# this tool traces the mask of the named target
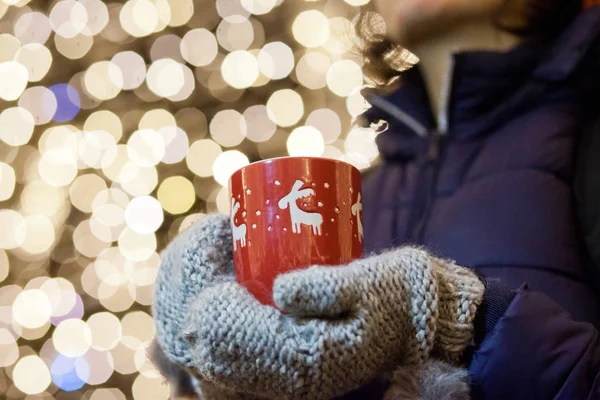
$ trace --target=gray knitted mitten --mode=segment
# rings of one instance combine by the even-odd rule
[[[156,340],[168,358],[183,367],[192,367],[190,345],[181,335],[190,305],[205,287],[220,277],[226,276],[233,277],[232,244],[230,222],[228,216],[216,215],[209,215],[175,238],[161,254],[162,261],[156,281],[154,295],[153,312],[156,328]]]
[[[201,292],[190,309],[184,335],[192,345],[192,365],[198,375],[218,386],[273,399],[295,398],[326,399],[349,392],[377,377],[390,372],[399,365],[418,365],[426,361],[432,353],[452,359],[458,358],[471,338],[473,318],[483,296],[484,286],[472,272],[455,264],[434,258],[421,249],[404,248],[339,267],[314,267],[280,276],[274,284],[274,300],[279,308],[291,314],[284,315],[274,308],[261,305],[243,288],[231,280],[217,282]]]

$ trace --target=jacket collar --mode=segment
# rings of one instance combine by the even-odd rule
[[[568,80],[586,56],[600,35],[600,7],[593,7],[584,11],[551,43],[536,41],[525,42],[508,52],[480,51],[459,52],[454,55],[447,116],[452,137],[465,138],[480,134],[510,116],[513,112],[563,81]],[[373,106],[362,115],[361,122],[364,126],[382,120],[387,121],[389,129],[377,137],[381,153],[386,157],[399,158],[416,151],[415,146],[437,129],[435,119],[430,109],[428,96],[418,64],[403,74],[401,87],[390,94],[380,95],[365,91],[365,98]]]

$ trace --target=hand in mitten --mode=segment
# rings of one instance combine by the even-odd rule
[[[191,367],[190,348],[189,344],[181,335],[182,329],[191,304],[198,295],[210,284],[219,279],[225,279],[233,277],[233,263],[230,221],[227,216],[217,215],[210,215],[189,228],[173,240],[161,255],[162,260],[156,281],[153,308],[153,312],[156,328],[156,340],[168,358],[182,367]]]
[[[199,294],[190,311],[184,334],[192,345],[192,364],[198,375],[218,386],[275,399],[293,398],[326,399],[346,393],[391,370],[398,365],[420,365],[434,352],[451,359],[459,356],[470,340],[475,312],[483,294],[484,286],[473,273],[466,269],[435,258],[420,249],[404,248],[339,267],[314,267],[280,276],[274,284],[274,299],[277,306],[290,314],[281,314],[277,309],[259,304],[244,288],[233,282],[216,283]]]

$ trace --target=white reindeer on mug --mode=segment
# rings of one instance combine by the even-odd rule
[[[316,194],[312,188],[301,189],[304,184],[302,180],[297,180],[294,184],[291,192],[281,199],[278,204],[279,208],[286,209],[289,207],[292,224],[292,233],[301,234],[301,225],[304,224],[312,227],[313,234],[321,235],[321,227],[324,219],[320,213],[311,213],[303,211],[298,206],[296,200]]]
[[[237,250],[237,242],[240,241],[241,248],[246,246],[246,242],[247,228],[246,224],[242,224],[239,226],[235,226],[235,216],[238,211],[241,207],[239,202],[236,202],[235,198],[232,198],[232,207],[230,219],[232,232],[234,241],[234,251]]]
[[[362,202],[361,199],[361,195],[359,192],[357,202],[352,206],[351,210],[353,215],[356,216],[357,220],[357,225],[359,237],[359,241],[362,241],[364,236],[364,230],[361,215],[363,208]]]

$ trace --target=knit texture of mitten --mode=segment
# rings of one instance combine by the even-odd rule
[[[191,366],[190,346],[188,342],[184,340],[181,334],[190,305],[204,288],[218,278],[223,276],[232,277],[233,271],[231,231],[229,217],[220,215],[209,215],[175,238],[161,255],[162,262],[157,276],[154,295],[153,312],[156,328],[156,340],[169,359],[184,367]]]
[[[412,343],[408,347],[404,364],[415,364],[426,361],[434,349],[442,355],[454,360],[460,356],[471,339],[473,331],[473,320],[484,293],[484,285],[472,271],[448,261],[435,258],[423,250],[415,248],[402,248],[370,258],[356,261],[344,268],[332,267],[314,267],[307,270],[293,272],[279,277],[274,286],[274,299],[278,306],[294,314],[313,317],[334,316],[354,311],[370,310],[366,317],[368,322],[406,331],[405,338]]]
[[[390,373],[399,365],[423,365],[434,351],[452,359],[462,352],[471,339],[473,318],[484,291],[483,283],[469,270],[431,256],[420,249],[405,248],[357,261],[342,267],[315,267],[279,276],[274,284],[274,299],[277,306],[290,314],[282,314],[277,309],[260,304],[243,288],[232,281],[217,282],[201,292],[190,308],[184,335],[190,343],[192,351],[191,364],[199,377],[219,387],[273,399],[328,399],[349,392],[379,376]]]

